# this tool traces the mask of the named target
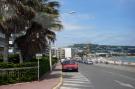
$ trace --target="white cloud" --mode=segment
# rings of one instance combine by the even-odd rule
[[[63,23],[64,27],[64,29],[69,30],[84,30],[95,29],[95,26],[92,26],[88,25],[90,26],[84,25],[75,24]]]
[[[97,17],[95,15],[84,13],[85,14],[77,13],[78,12],[71,14],[69,13],[71,12],[65,12],[67,13],[62,13],[61,16],[62,19],[70,18],[71,19],[76,19],[74,18],[79,19],[86,20],[95,19]]]
[[[94,15],[84,14],[80,14],[76,16],[79,18],[86,19],[95,19],[95,16]]]

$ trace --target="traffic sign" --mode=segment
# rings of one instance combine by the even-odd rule
[[[36,59],[41,59],[43,55],[38,53],[37,55],[36,53]]]

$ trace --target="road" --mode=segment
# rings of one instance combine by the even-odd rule
[[[79,64],[79,70],[78,74],[77,72],[64,72],[63,75],[63,84],[60,89],[135,89],[135,71],[133,67],[125,67],[114,65],[97,64],[95,65]]]

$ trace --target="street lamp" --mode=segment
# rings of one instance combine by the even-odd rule
[[[49,39],[49,61],[50,67],[50,71],[52,71],[52,58],[51,45],[51,41]],[[72,11],[67,14],[73,14],[77,12],[74,11]],[[39,36],[39,35],[38,34],[38,36]]]
[[[39,81],[40,74],[39,76],[40,73],[39,72],[40,72],[39,69],[40,66],[39,61],[40,58],[38,56],[40,55],[36,55],[38,60],[38,80]],[[36,34],[37,40],[39,37],[39,33]]]
[[[52,59],[51,46],[51,41],[49,41],[49,61],[50,67],[50,71],[52,71]]]

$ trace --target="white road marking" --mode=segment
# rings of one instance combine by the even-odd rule
[[[114,81],[122,86],[131,88],[135,89],[133,88],[135,87],[130,84],[121,82],[122,81],[115,80]]]
[[[79,83],[82,84],[80,83],[84,84],[83,83],[87,84],[91,84],[89,82],[83,81],[64,81],[64,83]]]
[[[64,82],[63,86],[68,86],[81,87],[92,87],[90,86],[89,86],[77,84],[65,83]]]
[[[63,85],[59,88],[62,89],[81,89],[88,88],[93,89],[93,87],[91,81],[86,77],[80,73],[64,73],[63,76],[71,76],[67,78],[64,78],[63,81]]]
[[[85,80],[79,79],[63,79],[66,81],[84,81],[89,82],[89,80],[83,79]]]
[[[62,87],[59,89],[79,89],[81,88],[77,88],[69,87]]]
[[[86,78],[65,78],[65,80],[69,80],[67,79],[74,80],[83,80],[90,81]]]

